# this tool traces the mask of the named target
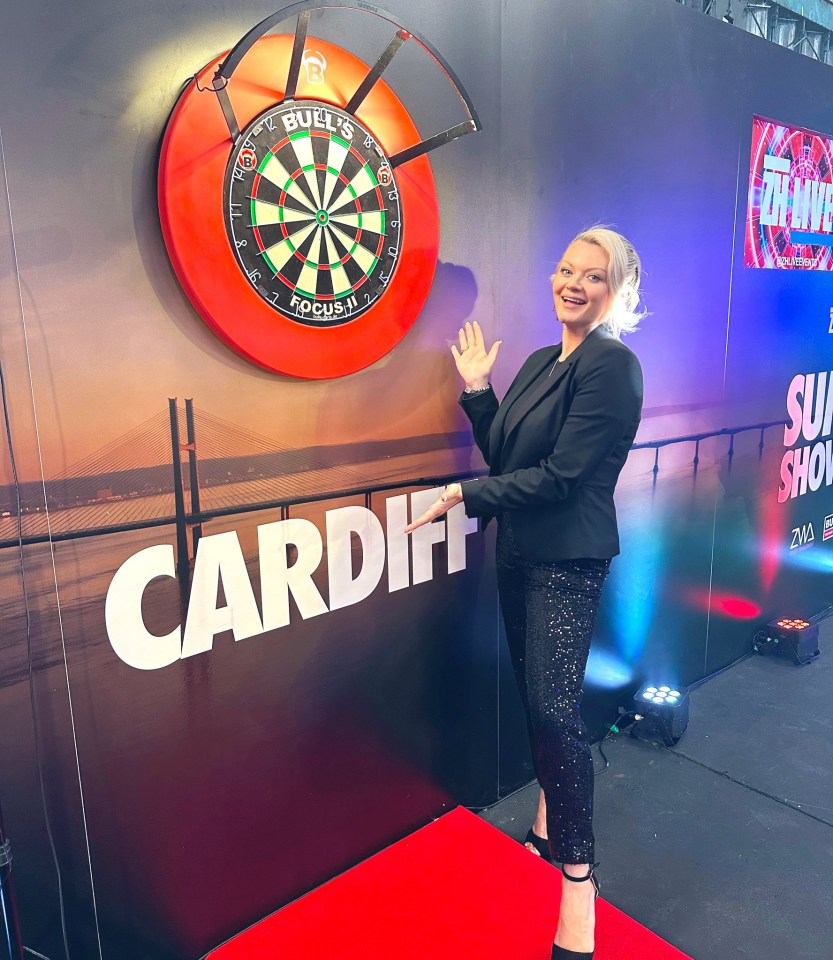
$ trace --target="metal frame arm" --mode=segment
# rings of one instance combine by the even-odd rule
[[[369,13],[389,22],[396,27],[397,32],[350,99],[346,107],[347,112],[354,112],[361,104],[403,43],[409,39],[415,40],[440,67],[462,103],[468,120],[396,154],[394,165],[398,165],[467,133],[481,130],[482,126],[471,99],[448,62],[428,40],[405,27],[389,12],[370,3],[351,0],[302,0],[284,7],[263,20],[247,32],[232,49],[216,71],[213,81],[213,90],[217,94],[233,141],[239,137],[240,129],[228,95],[227,85],[245,55],[258,40],[278,24],[292,17],[297,17],[295,36],[290,66],[285,87],[285,100],[294,100],[308,28],[310,13],[313,9],[349,9]]]

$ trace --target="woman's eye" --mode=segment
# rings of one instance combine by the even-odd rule
[[[564,275],[569,275],[571,271],[567,268],[561,268],[560,272]]]

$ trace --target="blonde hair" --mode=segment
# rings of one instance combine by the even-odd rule
[[[641,275],[641,261],[632,244],[622,235],[602,225],[597,225],[579,233],[570,243],[580,241],[595,245],[603,249],[609,256],[608,285],[611,295],[611,304],[609,312],[602,324],[616,337],[635,331],[647,312],[639,310],[639,287]]]

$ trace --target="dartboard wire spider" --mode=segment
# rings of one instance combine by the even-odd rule
[[[471,99],[449,64],[428,40],[403,26],[390,12],[364,1],[360,6],[348,0],[302,0],[285,7],[261,21],[242,37],[217,69],[213,79],[212,88],[217,97],[232,140],[235,145],[242,134],[228,92],[228,86],[235,70],[252,46],[275,26],[284,21],[296,16],[296,27],[284,95],[282,102],[294,101],[306,42],[311,11],[315,9],[349,9],[374,15],[394,25],[396,32],[373,66],[363,79],[343,109],[353,115],[368,95],[403,44],[411,39],[423,48],[442,70],[461,102],[467,116],[466,120],[400,151],[390,157],[390,168],[394,168],[469,133],[480,131],[482,126]]]

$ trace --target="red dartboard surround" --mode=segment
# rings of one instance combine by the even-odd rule
[[[205,66],[180,96],[167,125],[160,153],[158,188],[161,225],[168,254],[185,293],[203,320],[228,346],[253,363],[275,372],[301,378],[326,379],[353,373],[377,361],[399,343],[416,320],[429,293],[438,259],[439,219],[436,191],[429,162],[425,154],[406,161],[394,171],[402,223],[395,266],[383,293],[361,314],[337,325],[315,326],[287,317],[271,306],[254,288],[234,252],[224,213],[224,183],[234,145],[211,81],[225,54]],[[245,131],[256,119],[281,103],[285,94],[278,85],[286,75],[294,41],[292,36],[278,35],[261,37],[247,53],[227,87],[241,130]],[[306,50],[319,53],[327,64],[323,79],[312,73],[313,84],[302,69],[294,99],[343,109],[368,72],[368,66],[352,54],[331,43],[309,37]],[[385,82],[379,80],[354,114],[357,123],[371,134],[388,158],[418,142],[421,137],[404,106]]]

